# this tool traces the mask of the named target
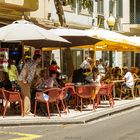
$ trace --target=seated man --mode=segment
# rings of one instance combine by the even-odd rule
[[[126,94],[126,90],[128,89],[132,89],[134,86],[134,80],[133,76],[131,72],[129,72],[128,67],[124,67],[123,70],[124,74],[124,78],[123,78],[125,81],[126,82],[122,84],[122,88],[120,97],[121,99],[122,93]],[[131,90],[132,93],[131,93],[134,99],[134,94]],[[128,96],[127,94],[125,98],[129,98],[129,94]]]
[[[128,67],[124,67],[123,70],[124,74],[124,78],[123,78],[125,81],[124,86],[128,88],[132,88],[134,85],[134,80],[133,76],[131,72],[129,72]]]

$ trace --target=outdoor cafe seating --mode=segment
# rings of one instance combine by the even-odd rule
[[[2,103],[1,111],[3,113],[3,117],[5,117],[7,110],[9,102],[10,103],[14,105],[16,105],[14,103],[18,102],[19,106],[19,109],[21,113],[21,116],[24,116],[23,111],[23,103],[21,98],[21,94],[19,92],[15,91],[16,92],[12,91],[9,91],[1,88],[0,91],[0,98],[2,101],[3,104],[3,101],[4,100],[5,101],[5,105],[3,108],[3,105]],[[15,108],[12,108],[13,111],[15,111]],[[13,105],[12,107],[14,107]]]

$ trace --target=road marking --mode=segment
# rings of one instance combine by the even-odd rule
[[[26,134],[24,133],[14,132],[10,132],[0,131],[0,134],[5,134],[14,135],[23,136],[19,138],[8,139],[11,140],[33,140],[33,139],[42,137],[42,135]]]

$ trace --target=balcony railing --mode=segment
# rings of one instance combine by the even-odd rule
[[[133,14],[135,13],[130,13],[130,24],[140,24],[140,13],[136,13],[136,15]]]

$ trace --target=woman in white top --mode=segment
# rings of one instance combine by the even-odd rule
[[[99,72],[98,68],[94,68],[92,69],[93,75],[93,82],[96,86],[96,87],[93,94],[92,98],[94,98],[94,100],[99,91],[101,86],[101,76]]]

